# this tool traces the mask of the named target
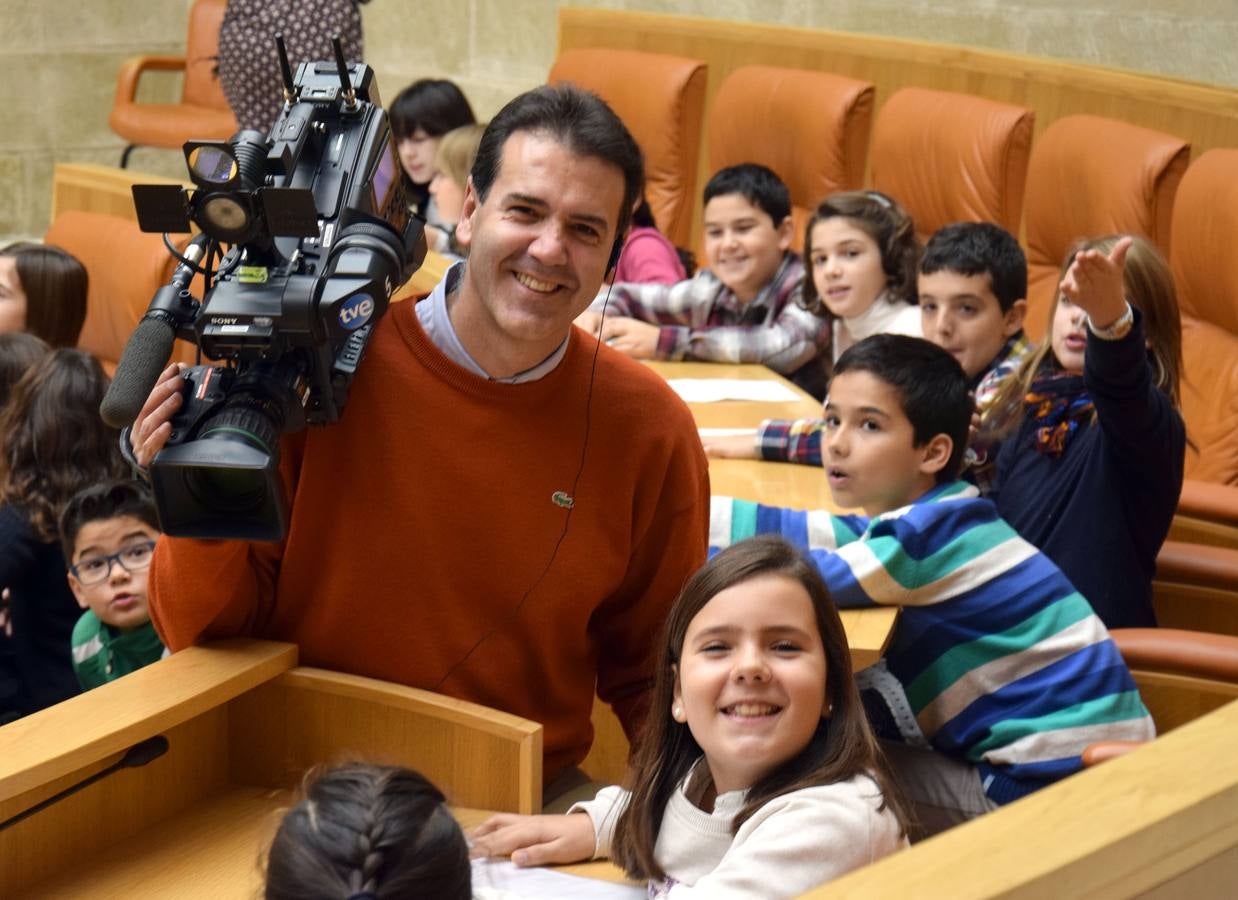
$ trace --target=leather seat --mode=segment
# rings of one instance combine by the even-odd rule
[[[1170,226],[1175,195],[1189,159],[1189,145],[1181,139],[1121,121],[1088,115],[1062,117],[1046,128],[1033,147],[1028,168],[1024,226],[1029,270],[1028,309],[1024,327],[1035,341],[1045,336],[1048,312],[1057,288],[1062,261],[1074,244],[1082,239],[1117,233],[1139,234],[1151,240],[1167,256],[1170,248]]]
[[[759,163],[773,170],[786,182],[791,196],[795,249],[802,249],[804,226],[816,205],[830,193],[862,187],[874,104],[873,84],[822,72],[753,65],[739,68],[726,78],[713,99],[708,122],[710,173],[741,163]]]
[[[185,56],[146,55],[127,60],[119,70],[113,107],[109,119],[111,129],[128,143],[119,164],[124,168],[135,145],[179,150],[188,139],[221,140],[228,138],[237,131],[237,124],[213,70],[218,56],[218,36],[227,0],[195,0],[190,12]],[[184,71],[181,101],[176,104],[138,103],[136,97],[140,78],[145,71]]]
[[[894,93],[878,111],[873,138],[871,186],[897,199],[912,216],[922,240],[946,224],[959,221],[990,221],[1017,235],[1023,206],[1024,186],[1035,114],[1029,109],[969,95],[918,88],[905,88]]]
[[[59,215],[45,236],[45,241],[68,251],[81,261],[89,275],[87,313],[78,346],[96,356],[109,374],[113,373],[130,334],[144,313],[156,290],[169,281],[176,264],[159,235],[141,232],[135,222],[102,213],[69,210]],[[197,349],[187,342],[177,341],[172,360],[193,363]],[[177,248],[183,250],[189,236],[180,236]],[[202,296],[200,283],[192,287],[196,296]]]
[[[645,154],[646,194],[660,231],[679,247],[690,247],[707,68],[701,60],[635,51],[597,48],[568,50],[558,56],[549,73],[549,82],[571,82],[601,96],[624,121]]]

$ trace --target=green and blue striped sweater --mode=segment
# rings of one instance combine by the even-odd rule
[[[892,604],[903,608],[885,656],[887,667],[903,687],[919,725],[934,748],[977,765],[988,796],[1002,804],[1081,769],[1083,748],[1103,740],[1151,740],[1155,730],[1131,675],[1103,624],[1056,566],[1017,534],[973,486],[959,482],[939,486],[908,506],[873,518],[777,508],[724,497],[712,497],[710,553],[755,534],[779,533],[811,557],[841,609]]]

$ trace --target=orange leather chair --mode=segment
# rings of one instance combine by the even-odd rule
[[[213,70],[218,52],[218,36],[227,0],[195,0],[190,15],[185,56],[146,55],[127,60],[119,70],[114,103],[109,119],[112,130],[127,142],[120,164],[124,169],[135,146],[150,146],[179,150],[188,139],[223,140],[237,131],[237,124]],[[139,79],[145,71],[184,71],[181,102],[177,104],[153,104],[136,102]]]
[[[874,101],[873,84],[822,72],[752,65],[739,68],[726,78],[713,98],[708,127],[711,174],[724,167],[749,162],[766,165],[787,183],[791,198],[796,250],[802,249],[804,225],[816,205],[830,193],[862,187]]]
[[[707,71],[704,61],[638,51],[597,48],[565,50],[550,69],[549,82],[572,82],[601,96],[625,122],[645,155],[646,196],[660,229],[677,247],[691,247],[691,229]]]
[[[1064,116],[1047,127],[1033,147],[1028,169],[1025,227],[1029,273],[1028,306],[1025,328],[1034,341],[1044,339],[1048,313],[1057,288],[1061,264],[1072,246],[1080,239],[1129,232],[1147,237],[1167,255],[1170,247],[1170,227],[1174,198],[1189,159],[1189,144],[1175,137],[1116,120],[1087,115]]]
[[[78,346],[96,356],[110,375],[114,371],[128,337],[145,311],[156,290],[169,281],[176,264],[159,235],[141,232],[135,222],[106,214],[72,210],[59,215],[45,236],[45,242],[65,249],[81,261],[89,276],[87,315]],[[191,344],[178,341],[173,352],[173,360],[192,363],[197,351]],[[183,251],[189,236],[181,236],[178,247]],[[200,284],[191,288],[201,297]]]
[[[874,128],[871,174],[872,186],[898,200],[912,216],[922,240],[946,224],[959,221],[991,221],[1017,234],[1023,205],[1024,186],[1035,114],[1029,109],[969,95],[918,88],[905,88],[894,93],[879,110]]]

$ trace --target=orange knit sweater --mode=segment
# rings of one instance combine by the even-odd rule
[[[707,466],[690,413],[657,375],[604,346],[599,352],[591,404],[588,399],[593,344],[575,329],[561,364],[541,381],[515,385],[494,383],[468,373],[445,358],[420,329],[412,303],[397,304],[377,328],[341,421],[284,439],[281,465],[291,490],[290,527],[284,544],[161,539],[150,574],[150,612],[162,639],[173,650],[213,637],[243,634],[298,643],[303,663],[435,690],[536,720],[544,725],[545,781],[584,758],[591,743],[590,713],[594,690],[612,704],[629,734],[641,724],[664,614],[685,580],[705,559],[709,514]],[[573,492],[588,420],[589,432],[583,472]],[[558,492],[574,495],[571,512],[551,499]]]

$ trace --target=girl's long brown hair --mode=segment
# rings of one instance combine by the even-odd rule
[[[87,311],[88,277],[86,270],[78,259],[59,247],[19,241],[0,250],[0,256],[13,258],[17,276],[26,299],[26,331],[38,336],[53,347],[73,347],[77,344]]]
[[[687,726],[671,719],[675,674],[690,621],[719,592],[758,576],[779,575],[802,584],[811,599],[826,658],[827,676],[826,692],[831,711],[803,751],[752,786],[732,825],[733,833],[765,803],[781,795],[808,787],[844,781],[858,775],[871,775],[884,794],[884,802],[905,824],[906,818],[866,718],[851,671],[850,655],[843,626],[822,577],[792,546],[777,536],[764,536],[747,539],[722,551],[690,579],[670,611],[665,628],[648,719],[632,761],[636,779],[629,803],[617,821],[611,856],[631,877],[638,879],[660,879],[666,876],[655,857],[656,841],[668,801],[703,753]],[[700,766],[693,778],[710,778],[707,766]]]
[[[118,432],[102,422],[98,410],[109,381],[98,362],[86,352],[62,348],[48,353],[18,381],[0,418],[0,502],[21,507],[39,541],[55,540],[58,516],[63,506],[78,490],[98,482],[127,475],[119,449]]]
[[[1176,407],[1180,405],[1180,386],[1182,367],[1181,325],[1175,286],[1169,265],[1155,246],[1141,236],[1132,235],[1133,241],[1125,260],[1124,285],[1128,301],[1141,312],[1143,329],[1149,348],[1155,385],[1169,396]],[[1058,289],[1048,312],[1048,325],[1044,341],[1025,361],[1016,374],[1007,379],[995,397],[986,416],[984,430],[1000,437],[1006,436],[1017,427],[1023,416],[1023,398],[1031,389],[1033,382],[1047,369],[1060,370],[1061,366],[1052,352],[1051,339],[1053,324],[1062,293]],[[1107,254],[1124,235],[1111,235],[1079,243],[1070,250],[1061,268],[1058,281],[1063,280],[1078,254],[1084,250],[1097,250]]]

